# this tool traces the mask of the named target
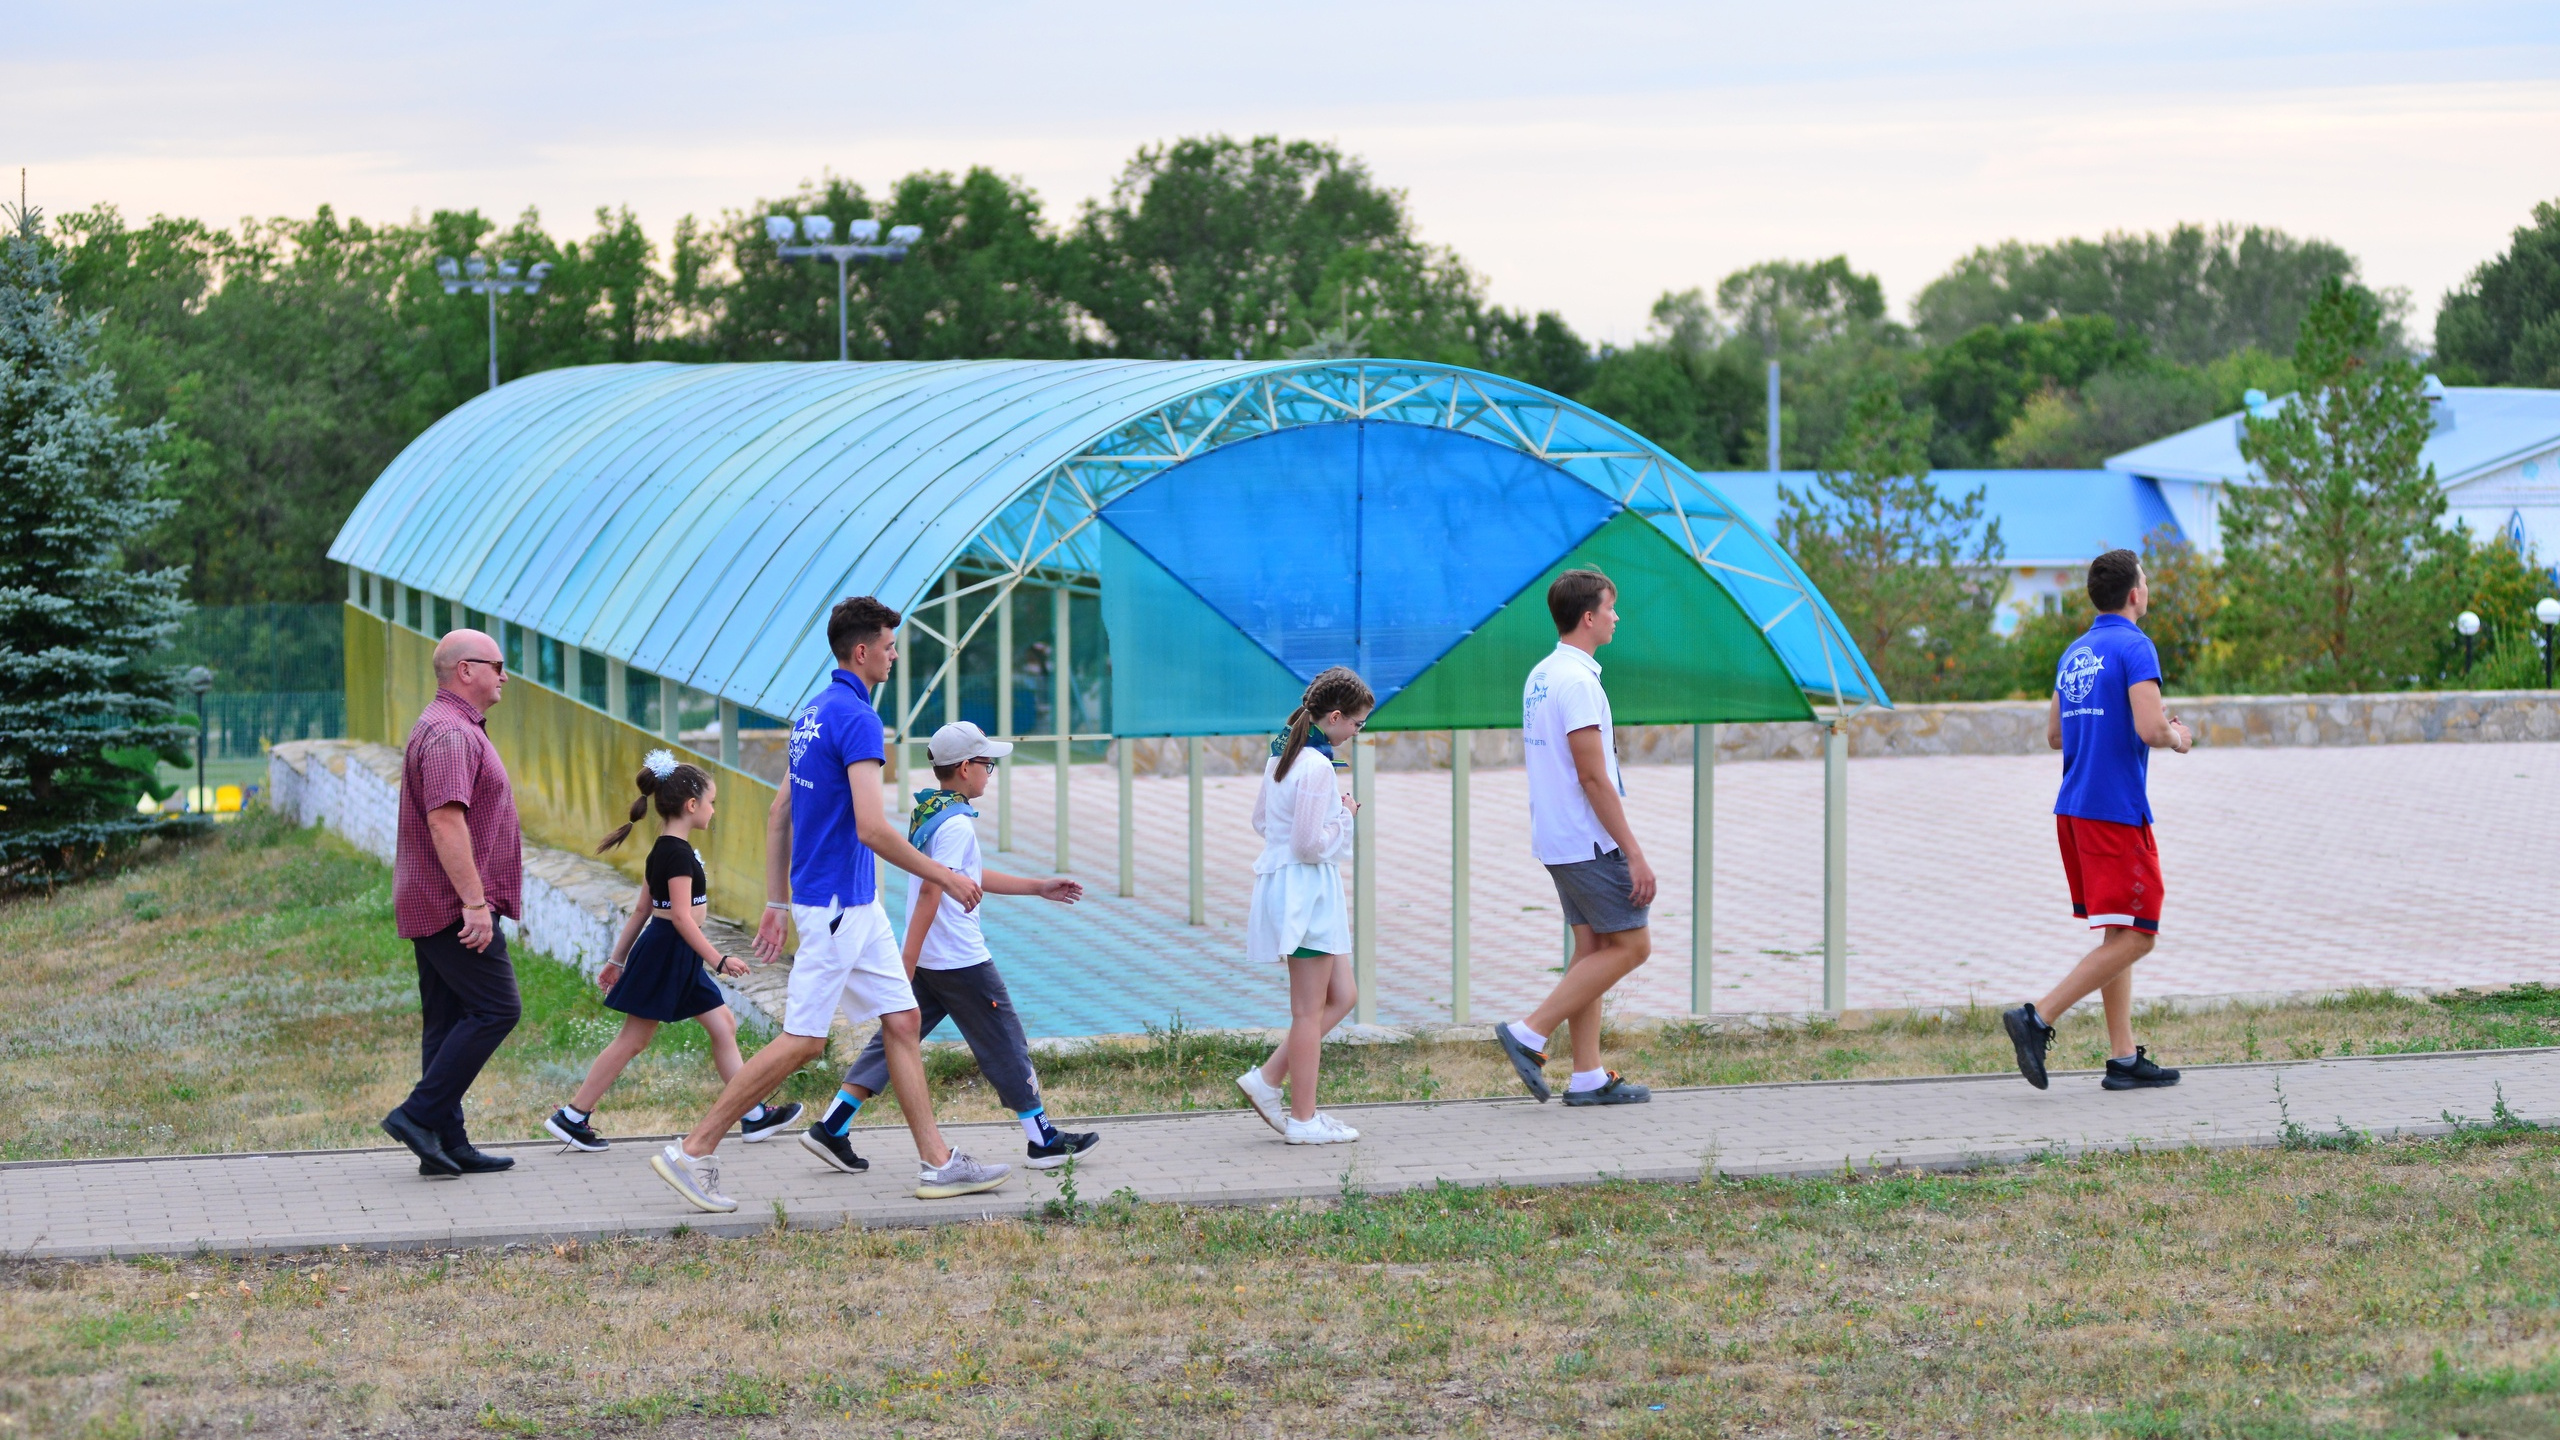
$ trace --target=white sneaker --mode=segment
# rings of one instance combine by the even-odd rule
[[[1263,1078],[1260,1065],[1240,1074],[1235,1083],[1255,1111],[1272,1129],[1285,1135],[1287,1120],[1283,1091]]]
[[[942,1166],[919,1166],[916,1197],[920,1199],[952,1198],[994,1189],[1003,1184],[1010,1171],[1010,1165],[976,1161],[964,1153],[954,1150]]]
[[[1316,1145],[1353,1142],[1360,1138],[1357,1130],[1341,1123],[1327,1113],[1320,1112],[1309,1120],[1300,1121],[1292,1117],[1287,1119],[1283,1133],[1288,1145]]]
[[[672,1142],[651,1158],[650,1164],[659,1177],[697,1209],[709,1212],[734,1212],[738,1207],[738,1201],[719,1193],[720,1165],[717,1155],[694,1158],[683,1151],[680,1142]]]

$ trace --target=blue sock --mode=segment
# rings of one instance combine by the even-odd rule
[[[861,1098],[853,1095],[848,1090],[840,1089],[821,1122],[829,1134],[839,1136],[844,1134],[855,1118],[863,1102]]]
[[[1056,1144],[1058,1133],[1045,1117],[1045,1105],[1018,1114],[1028,1142],[1037,1145]]]

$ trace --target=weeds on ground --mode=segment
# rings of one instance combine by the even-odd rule
[[[233,1429],[549,1434],[1504,1434],[1534,1432],[2324,1437],[2549,1435],[2560,1412],[2560,1136],[2490,1122],[2433,1141],[2374,1141],[2354,1151],[2167,1152],[2057,1160],[1972,1174],[1368,1193],[1351,1184],[1338,1202],[1208,1211],[1104,1201],[1074,1221],[961,1224],[928,1232],[796,1231],[479,1252],[0,1266],[0,1330],[8,1339],[0,1433],[107,1434]]]

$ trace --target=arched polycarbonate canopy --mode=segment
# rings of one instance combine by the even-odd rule
[[[1274,430],[1351,420],[1395,421],[1465,433],[1535,456],[1646,518],[1730,593],[1814,702],[1843,709],[1887,700],[1830,608],[1789,557],[1704,478],[1618,423],[1550,393],[1477,370],[1386,360],[1266,362],[1027,361],[591,366],[545,372],[506,385],[449,413],[403,451],[369,490],[332,544],[330,558],[769,714],[787,714],[825,675],[824,616],[839,596],[872,593],[908,611],[957,563],[985,573],[970,587],[1006,590],[1026,579],[1099,570],[1098,509],[1172,465]],[[932,633],[930,606],[910,622]]]

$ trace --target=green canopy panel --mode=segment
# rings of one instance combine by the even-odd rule
[[[1726,590],[1643,516],[1623,511],[1526,586],[1487,622],[1377,710],[1368,727],[1375,731],[1511,728],[1521,724],[1521,693],[1527,672],[1556,646],[1556,632],[1544,600],[1548,586],[1569,568],[1599,569],[1618,586],[1621,624],[1616,641],[1598,653],[1616,724],[1691,723],[1813,719],[1809,702],[1768,640]]]

